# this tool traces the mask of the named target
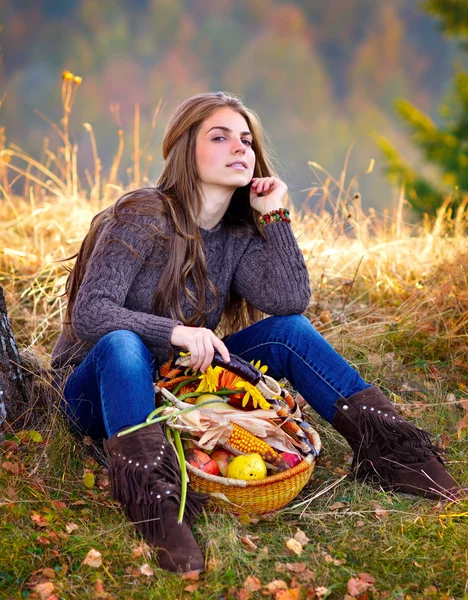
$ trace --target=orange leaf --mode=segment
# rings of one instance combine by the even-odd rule
[[[47,600],[51,595],[54,592],[55,588],[54,584],[49,581],[47,582],[38,583],[34,588],[34,590],[38,595],[41,600]]]
[[[248,576],[244,582],[244,588],[251,592],[253,592],[257,591],[262,588],[262,584],[258,577],[252,576]]]
[[[53,579],[54,578],[56,574],[54,570],[55,569],[49,568],[51,567],[47,567],[43,569],[42,572],[45,577],[49,579]]]
[[[347,585],[348,593],[353,597],[358,597],[365,593],[372,585],[372,584],[365,581],[359,578],[350,578]]]
[[[297,555],[299,555],[303,552],[303,548],[301,543],[300,543],[296,540],[292,538],[291,538],[287,540],[285,544],[286,546],[289,550]]]
[[[192,583],[194,584],[187,585],[183,590],[189,593],[194,593],[199,588],[200,584],[201,583]]]
[[[85,558],[82,562],[83,565],[88,565],[88,566],[96,568],[101,566],[102,564],[102,558],[101,553],[97,551],[94,549],[90,549]]]
[[[467,430],[468,428],[468,413],[466,413],[464,417],[457,422],[457,435],[458,439],[462,439],[463,435],[463,432]]]
[[[304,547],[310,540],[302,530],[298,528],[294,536],[294,539],[298,542]]]
[[[303,572],[305,571],[307,567],[305,563],[286,563],[286,569],[292,572],[297,573]]]
[[[182,575],[182,579],[189,580],[197,580],[199,577],[199,571],[188,571]]]
[[[298,600],[300,597],[300,589],[298,588],[293,588],[295,589],[280,590],[275,596],[275,600]]]
[[[359,573],[359,578],[368,583],[373,584],[375,583],[375,578],[369,574],[365,573]]]
[[[275,594],[279,591],[288,589],[288,587],[287,583],[283,580],[274,580],[268,584],[264,586],[268,591],[271,594]]]
[[[148,577],[150,577],[154,575],[154,571],[150,566],[149,564],[145,563],[139,569],[142,574]]]
[[[33,511],[30,515],[31,520],[38,526],[41,527],[46,527],[50,525],[50,524],[43,515],[40,515],[40,514]]]
[[[19,474],[23,471],[24,467],[20,463],[14,462],[4,461],[6,462],[3,462],[2,466],[6,471],[10,472],[15,475]]]

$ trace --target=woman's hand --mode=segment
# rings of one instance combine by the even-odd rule
[[[271,211],[284,207],[285,199],[288,189],[286,184],[277,177],[267,177],[263,178],[253,178],[250,190],[250,203],[252,207],[263,215]]]
[[[190,352],[190,367],[194,370],[200,370],[204,373],[213,360],[215,350],[219,351],[222,357],[226,362],[230,361],[229,351],[223,342],[209,329],[200,327],[190,327],[178,325],[173,329],[171,340],[171,344],[175,346],[183,348]]]

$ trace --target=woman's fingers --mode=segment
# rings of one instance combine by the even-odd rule
[[[182,326],[176,326],[171,337],[171,342],[173,345],[185,348],[190,352],[190,367],[195,371],[199,370],[204,371],[212,364],[215,350],[218,350],[223,358],[226,362],[230,362],[230,356],[226,346],[212,331],[206,328],[202,328]]]
[[[192,366],[193,370],[200,370],[202,364],[205,358],[205,348],[204,341],[202,337],[197,337],[195,341],[196,353],[196,360]]]
[[[224,343],[220,339],[215,336],[214,335],[214,339],[213,344],[217,351],[218,350],[221,355],[223,359],[226,363],[230,362],[230,355],[228,350]]]
[[[214,350],[212,341],[207,337],[204,340],[204,358],[201,365],[200,370],[204,373],[211,364],[213,360],[214,354]]]

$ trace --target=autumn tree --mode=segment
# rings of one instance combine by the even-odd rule
[[[458,192],[468,192],[468,72],[460,69],[455,74],[453,88],[446,100],[440,107],[440,113],[443,123],[439,126],[430,117],[407,100],[399,99],[396,103],[396,109],[401,119],[410,131],[412,142],[421,153],[426,162],[434,168],[439,176],[435,179],[431,179],[408,163],[386,137],[378,137],[378,144],[386,158],[386,172],[390,180],[405,187],[407,196],[414,209],[420,213],[434,214],[445,196],[451,194],[456,198]],[[458,37],[463,42],[468,35],[468,0],[428,0],[422,5],[428,13],[439,19],[442,31],[449,37]],[[463,49],[468,50],[466,44]]]

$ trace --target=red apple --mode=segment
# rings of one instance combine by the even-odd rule
[[[185,456],[188,463],[206,473],[214,475],[220,475],[220,473],[217,462],[214,460],[207,454],[199,449],[193,448],[194,449],[189,449],[185,452]]]
[[[289,468],[292,468],[298,464],[302,461],[302,458],[296,454],[287,452],[283,452],[282,451],[281,456],[285,462],[289,465]]]
[[[211,458],[215,460],[218,466],[219,470],[223,476],[226,476],[228,465],[235,455],[230,452],[226,450],[221,448],[216,448],[211,454]]]

